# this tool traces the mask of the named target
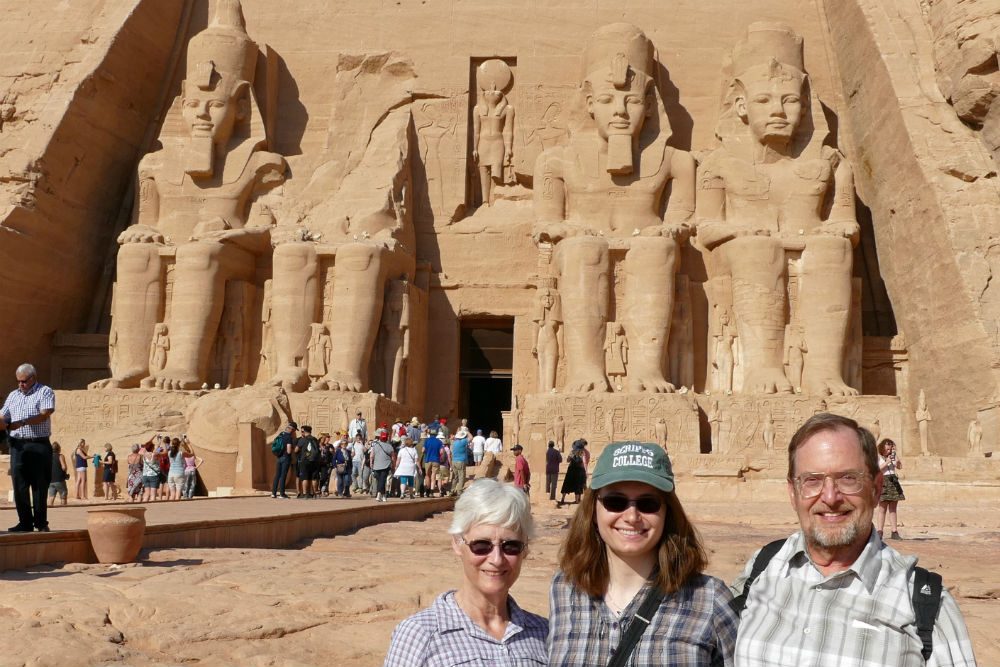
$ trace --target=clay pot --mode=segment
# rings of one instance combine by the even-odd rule
[[[134,561],[142,546],[145,529],[145,507],[110,507],[108,508],[96,508],[88,510],[87,528],[94,551],[100,563],[126,563]]]

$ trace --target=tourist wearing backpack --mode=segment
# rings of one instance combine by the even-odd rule
[[[297,470],[300,486],[298,497],[307,499],[317,497],[317,489],[318,485],[320,452],[318,440],[312,434],[312,427],[304,424],[301,429],[303,434],[296,442],[295,450],[297,458]]]
[[[741,617],[735,652],[735,667],[778,667],[872,665],[919,665],[925,663],[953,667],[974,667],[976,663],[965,622],[953,597],[941,587],[941,576],[915,566],[917,558],[901,554],[882,541],[871,522],[884,485],[873,435],[851,418],[820,412],[804,423],[791,439],[788,484],[790,497],[799,519],[801,529],[786,540],[770,544],[755,555],[731,588],[735,596],[732,607]]]
[[[291,460],[293,444],[298,427],[295,421],[290,421],[286,426],[283,432],[276,437],[272,444],[272,452],[277,458],[275,475],[272,487],[272,498],[289,498],[286,493],[286,482]]]

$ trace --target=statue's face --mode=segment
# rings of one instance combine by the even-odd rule
[[[745,82],[743,95],[736,99],[736,111],[748,124],[753,137],[761,143],[789,143],[801,120],[803,107],[802,94],[802,83],[797,77],[783,77],[759,78]]]
[[[614,135],[638,136],[642,128],[647,112],[647,101],[645,91],[636,84],[625,90],[615,88],[610,82],[598,80],[601,78],[595,76],[597,80],[591,83],[592,90],[587,99],[588,111],[594,120],[600,137],[605,140]]]
[[[193,86],[186,90],[182,105],[183,118],[190,129],[191,136],[197,138],[209,137],[215,145],[222,147],[229,142],[239,115],[241,101],[238,95],[231,94],[230,87],[221,83],[212,91],[202,90]]]
[[[491,89],[483,92],[484,98],[489,104],[497,104],[503,97],[502,91]]]

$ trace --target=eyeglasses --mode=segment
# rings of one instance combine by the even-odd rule
[[[458,539],[468,547],[472,554],[478,556],[486,556],[492,553],[495,547],[499,547],[503,554],[509,556],[516,556],[521,555],[527,546],[525,542],[520,540],[503,540],[497,543],[484,539],[468,541],[461,537]]]
[[[816,497],[822,493],[825,486],[825,482],[827,478],[832,480],[836,489],[841,493],[847,495],[855,495],[862,492],[869,475],[862,471],[848,471],[829,474],[825,473],[803,473],[795,478],[794,482],[798,489],[801,497],[805,499]]]
[[[633,499],[621,494],[610,493],[598,497],[599,501],[608,512],[615,513],[620,513],[626,511],[629,507],[634,506],[640,514],[655,514],[659,512],[663,505],[662,499],[656,496],[646,495]]]
[[[23,380],[21,379],[17,379],[17,383],[20,385],[27,385],[33,382],[34,381],[34,377],[33,376]]]

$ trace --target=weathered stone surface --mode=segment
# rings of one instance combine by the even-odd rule
[[[699,406],[697,431],[680,448],[713,452],[711,431],[738,422],[769,423],[758,397],[772,392],[807,401],[828,394],[900,397],[897,436],[911,452],[919,445],[916,396],[925,389],[929,454],[937,456],[968,452],[968,424],[982,414],[982,452],[1000,446],[1000,430],[989,417],[997,402],[999,298],[993,292],[996,165],[976,133],[988,138],[990,2],[817,1],[630,5],[623,9],[581,0],[570,8],[520,3],[509,13],[459,2],[303,4],[293,13],[264,0],[193,0],[190,14],[148,0],[113,9],[50,2],[13,8],[3,30],[15,30],[0,80],[0,158],[16,201],[1,226],[32,231],[0,251],[68,268],[44,295],[39,280],[23,272],[2,296],[30,314],[5,346],[44,365],[49,343],[75,379],[97,358],[66,335],[108,333],[112,386],[190,390],[218,384],[244,400],[242,386],[384,395],[402,416],[440,414],[449,418],[468,408],[459,342],[466,322],[492,319],[513,332],[509,376],[514,407],[524,414],[547,391],[554,398],[619,401],[684,388]],[[747,90],[788,72],[800,104],[787,143],[755,131]],[[233,135],[206,144],[203,121],[191,122],[192,104],[219,93],[220,108],[236,108]],[[747,430],[734,445],[760,452],[781,447],[790,427],[773,413],[774,427]],[[81,146],[103,156],[100,164],[80,163],[66,146]],[[625,124],[604,98],[637,105]],[[115,264],[113,236],[131,219]],[[773,275],[754,275],[773,248]],[[250,421],[275,419],[254,407]]]

